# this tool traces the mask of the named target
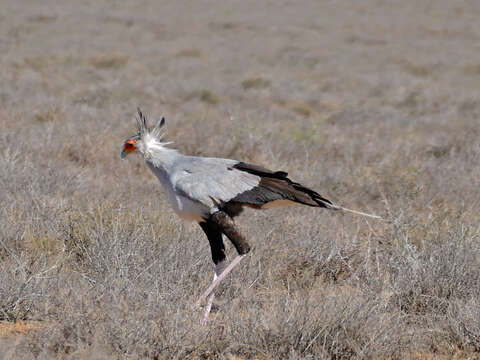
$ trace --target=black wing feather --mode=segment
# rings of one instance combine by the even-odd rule
[[[255,187],[236,196],[231,201],[237,203],[242,203],[260,207],[270,202],[278,200],[288,200],[310,206],[317,207],[322,207],[330,209],[336,208],[334,204],[313,190],[292,181],[287,177],[288,173],[281,171],[272,171],[262,167],[241,162],[233,166],[235,169],[253,174],[260,177],[260,183]]]

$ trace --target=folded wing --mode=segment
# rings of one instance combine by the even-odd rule
[[[233,201],[243,203],[262,208],[269,207],[274,202],[287,205],[289,201],[315,207],[321,207],[331,209],[337,208],[329,200],[323,197],[315,191],[295,182],[291,181],[288,177],[288,173],[280,171],[274,172],[258,166],[241,162],[233,166],[237,170],[261,177],[258,185],[253,188],[238,195],[231,200]]]
[[[214,210],[221,208],[227,205],[232,206],[236,205],[249,206],[257,208],[266,208],[277,205],[287,205],[293,202],[315,207],[321,207],[331,209],[337,208],[331,202],[313,190],[290,180],[286,172],[269,170],[262,167],[232,160],[213,158],[192,158],[187,162],[182,162],[183,168],[175,168],[175,175],[172,180],[176,191],[193,200],[198,201]]]
[[[192,200],[197,201],[210,208],[214,211],[240,194],[256,187],[260,181],[260,177],[254,174],[237,170],[233,166],[239,162],[233,160],[214,158],[206,158],[192,157],[185,160],[178,166],[174,169],[171,181],[176,192]]]

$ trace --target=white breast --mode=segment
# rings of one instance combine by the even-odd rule
[[[177,195],[170,189],[168,189],[169,199],[173,209],[178,216],[188,221],[195,221],[199,222],[208,216],[209,212],[207,207],[199,202],[195,202],[183,196]]]
[[[147,164],[152,171],[157,177],[167,192],[169,201],[173,209],[178,216],[188,221],[200,221],[208,216],[209,212],[206,206],[198,202],[196,202],[188,198],[175,193],[173,186],[167,173],[147,162]]]

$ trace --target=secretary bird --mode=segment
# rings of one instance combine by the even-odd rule
[[[144,158],[147,165],[159,180],[167,192],[169,201],[176,213],[183,219],[198,222],[210,243],[212,259],[215,265],[215,272],[213,281],[197,302],[198,307],[209,294],[203,322],[205,323],[211,308],[214,296],[213,290],[246,255],[250,250],[250,246],[235,224],[233,218],[239,214],[245,206],[257,209],[264,209],[276,206],[283,206],[296,203],[314,207],[351,212],[361,215],[379,218],[378,216],[364,213],[337,206],[313,190],[289,179],[284,171],[272,171],[262,167],[230,159],[200,157],[183,155],[174,149],[167,147],[168,143],[163,141],[161,130],[166,120],[162,117],[153,128],[148,129],[145,115],[138,109],[138,132],[125,140],[121,154],[122,159],[132,152],[139,152]],[[238,253],[237,257],[227,266],[222,233],[230,240]]]

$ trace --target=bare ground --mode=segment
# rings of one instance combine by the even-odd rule
[[[156,359],[212,358],[225,359],[363,359],[475,359],[480,357],[480,248],[479,244],[480,126],[480,3],[476,1],[222,1],[83,1],[0,1],[0,320],[0,359],[101,359],[105,358]],[[254,247],[249,257],[220,290],[214,316],[207,327],[200,326],[201,312],[191,308],[213,274],[208,244],[197,224],[182,223],[172,212],[160,187],[140,160],[119,161],[121,142],[134,131],[132,117],[138,104],[153,118],[166,116],[169,137],[183,153],[234,158],[289,172],[292,179],[310,186],[341,205],[382,215],[386,222],[298,207],[259,212],[248,211],[238,220]]]

